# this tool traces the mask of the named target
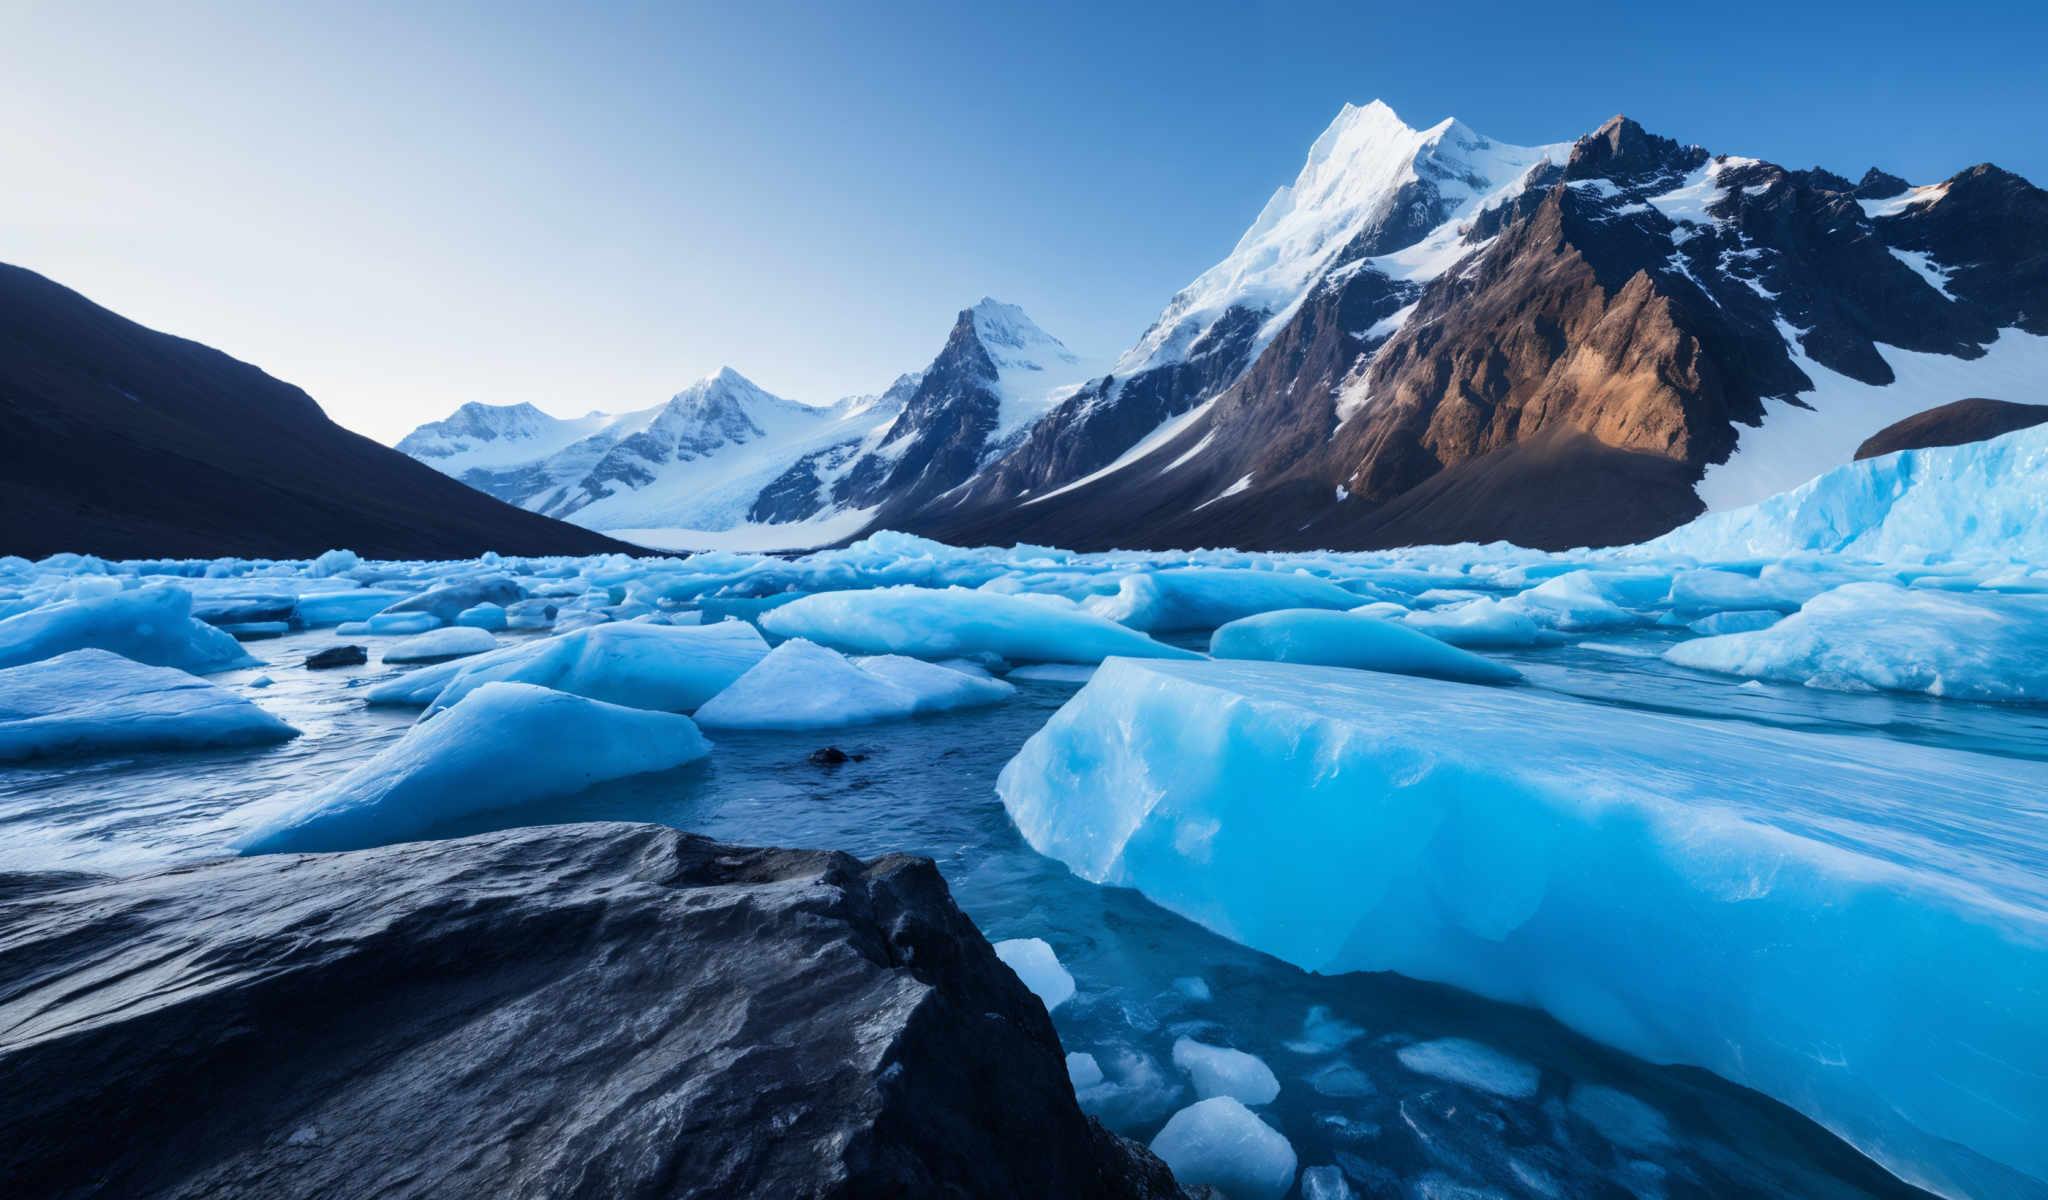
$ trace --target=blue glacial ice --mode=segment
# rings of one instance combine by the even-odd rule
[[[390,663],[427,662],[466,657],[499,649],[499,642],[487,631],[479,628],[460,626],[447,626],[408,637],[384,649],[381,655],[382,661]]]
[[[781,637],[802,637],[847,653],[896,654],[932,659],[987,653],[1014,662],[1097,662],[1108,656],[1195,658],[1193,653],[1160,643],[1121,624],[1087,612],[1059,596],[1025,596],[956,587],[940,589],[905,586],[811,594],[761,615],[761,628]]]
[[[711,747],[688,716],[618,706],[523,683],[493,683],[481,687],[448,710],[411,728],[406,735],[337,781],[265,819],[236,843],[242,853],[319,852],[361,848],[416,839],[444,821],[577,792],[602,782],[679,767],[708,755]]]
[[[145,665],[167,667],[203,674],[258,664],[230,635],[191,616],[192,594],[178,587],[147,587],[36,607],[0,621],[0,667],[21,665],[86,647],[105,650]]]
[[[504,631],[508,626],[507,609],[502,605],[490,602],[482,602],[458,612],[454,620],[455,625],[482,629],[490,631]]]
[[[444,709],[486,682],[503,681],[530,683],[615,704],[666,712],[692,712],[738,679],[768,654],[768,646],[757,631],[743,622],[724,622],[708,626],[670,626],[634,623],[609,624],[514,644],[489,653],[423,668],[370,688],[365,697],[370,703],[427,706],[432,710]]]
[[[1289,1141],[1233,1097],[1219,1096],[1201,1100],[1173,1114],[1151,1143],[1150,1149],[1166,1163],[1183,1186],[1212,1186],[1231,1200],[1281,1200],[1294,1186],[1297,1163],[1296,1153]]]
[[[1766,680],[1840,690],[1916,691],[1952,698],[1986,701],[2048,701],[2048,595],[1965,594],[1874,581],[1848,584],[1816,596],[1796,612],[1759,629],[1698,638],[1669,648],[1664,658],[1676,665]]]
[[[2048,1182],[2048,1023],[2040,1019],[2048,964],[2048,803],[2037,763],[1904,743],[1671,716],[1534,692],[1281,664],[1112,661],[1105,665],[1004,768],[997,790],[1026,839],[1088,880],[1126,886],[1237,941],[1317,972],[1388,970],[1543,1009],[1575,1029],[1653,1061],[1699,1066],[1799,1108],[1909,1179],[1964,1193],[1985,1159]]]
[[[1840,466],[1794,489],[1749,507],[1708,514],[1633,551],[1649,557],[1685,556],[1711,562],[1779,558],[1813,550],[1875,561],[1966,560],[2048,562],[2048,522],[2042,519],[2042,497],[2048,494],[2048,426],[2038,426],[1985,441],[1959,446],[1907,451]]]
[[[861,668],[840,654],[798,637],[782,643],[696,711],[698,721],[708,728],[793,730],[830,728],[908,717],[917,709],[919,694],[896,682]]]
[[[510,605],[525,598],[526,592],[516,580],[508,575],[494,573],[439,584],[390,605],[383,612],[393,614],[431,614],[437,625],[452,623],[460,613],[484,603]]]
[[[1281,610],[1235,620],[1214,631],[1209,652],[1215,658],[1284,662],[1354,668],[1482,683],[1509,683],[1523,677],[1515,668],[1457,648],[1424,633],[1384,620],[1347,611]]]
[[[406,596],[405,592],[383,589],[358,588],[354,589],[301,593],[292,612],[295,623],[309,627],[317,627],[365,621]]]
[[[1014,686],[981,670],[961,665],[939,664],[899,655],[864,656],[853,660],[861,670],[906,689],[915,696],[914,713],[947,711],[999,703],[1015,694]]]
[[[0,763],[42,756],[276,743],[297,736],[297,730],[235,693],[179,669],[143,665],[101,649],[80,649],[24,665],[0,669]]]
[[[1123,576],[1114,594],[1093,596],[1082,602],[1086,610],[1132,628],[1151,633],[1209,629],[1243,617],[1281,609],[1348,609],[1358,605],[1358,595],[1324,579],[1292,572],[1184,567]]]

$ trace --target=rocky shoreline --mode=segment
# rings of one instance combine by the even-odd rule
[[[950,1196],[1185,1197],[1165,1165],[1080,1112],[1049,1016],[960,910],[929,859],[738,847],[656,826],[605,823],[531,828],[348,853],[223,859],[122,879],[73,874],[13,875],[0,882],[0,1191],[39,1196]]]

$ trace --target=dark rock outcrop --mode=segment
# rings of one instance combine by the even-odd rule
[[[1917,413],[1882,429],[1859,446],[1854,457],[1861,460],[1913,449],[1963,445],[2048,423],[2048,405],[2023,404],[1984,398],[1968,398]]]
[[[304,666],[309,669],[320,670],[367,664],[368,658],[367,648],[361,645],[351,644],[333,647],[316,652],[306,658]]]
[[[518,554],[600,553],[635,549],[612,539],[507,505],[331,422],[305,392],[208,347],[142,327],[31,271],[0,264],[0,552],[36,557],[66,550],[113,557],[222,556],[309,557],[340,546],[379,558],[458,558],[492,550]]]
[[[958,909],[929,860],[733,847],[652,825],[589,825],[531,829],[343,854],[230,859],[122,879],[0,877],[0,1191],[17,1196],[1180,1197],[1160,1162],[1086,1118],[1076,1105],[1050,1018]]]

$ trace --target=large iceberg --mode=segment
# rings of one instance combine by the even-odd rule
[[[25,664],[83,648],[103,649],[144,665],[170,667],[199,674],[259,664],[229,634],[192,617],[192,593],[178,587],[150,587],[43,606],[0,620],[0,668]]]
[[[1792,490],[1745,508],[1710,513],[1638,549],[1651,557],[1681,555],[1716,561],[1785,556],[1804,551],[1825,551],[1872,560],[1896,561],[1973,559],[2048,562],[2048,424],[1965,445],[1906,451],[1840,466]]]
[[[1030,597],[957,587],[939,589],[905,586],[811,594],[765,613],[759,619],[762,628],[781,637],[802,637],[847,653],[905,655],[929,659],[991,654],[1010,661],[1095,663],[1108,656],[1194,658],[1200,656],[1156,641],[1137,631],[1083,610],[1060,597]]]
[[[1520,671],[1400,625],[1352,612],[1313,610],[1284,610],[1236,620],[1220,628],[1213,634],[1209,651],[1215,658],[1274,661],[1343,667],[1484,683],[1506,683],[1521,679]]]
[[[1026,839],[1088,880],[1131,887],[1233,939],[1315,971],[1393,971],[1544,1009],[1575,1029],[1654,1061],[1693,1064],[1804,1110],[1906,1177],[1940,1190],[1982,1195],[2003,1167],[2048,1182],[2048,1022],[2040,1018],[2048,955],[2048,809],[2039,764],[1896,742],[1663,715],[1536,693],[1287,664],[1114,660],[1110,660],[1002,771],[998,792]]]
[[[1953,698],[1994,701],[2048,701],[2048,595],[1959,594],[1872,581],[1848,584],[1815,597],[1795,613],[1760,629],[1699,638],[1670,648],[1664,658],[1677,665],[1773,681],[1836,689],[1918,691]]]
[[[101,649],[80,649],[22,666],[0,669],[0,762],[57,754],[265,744],[296,737],[299,731],[236,694],[181,670],[143,665]]]
[[[333,784],[264,821],[237,843],[244,854],[358,849],[417,839],[441,822],[575,792],[603,782],[682,766],[708,755],[710,746],[689,717],[604,703],[528,684],[491,682],[465,697],[461,703],[409,730],[405,736]]]

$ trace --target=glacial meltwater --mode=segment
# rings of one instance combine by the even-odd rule
[[[990,940],[1043,938],[1075,981],[1075,993],[1053,1009],[1083,1106],[1119,1131],[1148,1142],[1187,1104],[1244,1083],[1202,1057],[1207,1046],[1241,1050],[1270,1068],[1278,1093],[1253,1108],[1292,1145],[1301,1172],[1290,1196],[1887,1196],[1920,1194],[1793,1109],[1698,1069],[1654,1065],[1579,1035],[1543,1013],[1387,972],[1317,975],[1237,944],[1122,887],[1092,885],[1026,844],[996,793],[997,774],[1081,686],[1089,668],[1068,666],[1013,674],[1016,695],[992,706],[813,732],[708,731],[715,751],[695,764],[523,806],[475,812],[427,831],[439,837],[513,825],[598,820],[654,821],[736,842],[931,855]],[[364,705],[364,687],[418,667],[384,665],[378,655],[403,636],[309,630],[243,643],[262,664],[208,676],[302,731],[297,740],[270,746],[41,759],[0,767],[0,868],[125,872],[221,854],[258,823],[356,767],[408,731],[418,710]],[[2048,707],[1969,703],[1920,694],[1834,691],[1683,670],[1658,657],[1680,634],[1627,628],[1568,644],[1492,652],[1524,673],[1528,691],[1619,709],[1959,749],[2015,762],[2048,758]],[[1974,1175],[1944,1165],[1943,1191],[2016,1196],[2048,1194],[2048,1185],[1968,1155]],[[308,654],[349,641],[370,647],[370,663],[317,672],[303,667]],[[813,762],[812,753],[830,745],[849,756],[839,764]],[[1446,739],[1487,740],[1489,729],[1444,729]],[[1207,635],[1161,639],[1200,651]],[[1687,770],[1683,747],[1674,747],[1671,770]],[[1305,867],[1273,861],[1276,878]]]

